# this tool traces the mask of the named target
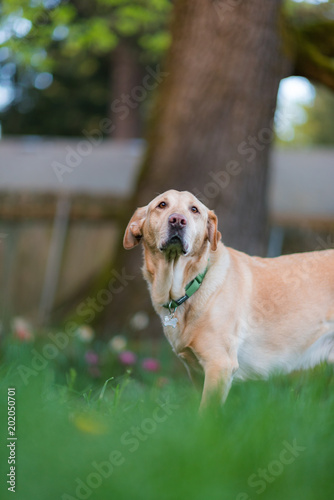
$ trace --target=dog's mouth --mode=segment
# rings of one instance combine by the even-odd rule
[[[183,254],[187,254],[188,250],[188,245],[184,242],[182,237],[178,234],[172,234],[174,235],[170,235],[168,239],[161,245],[160,249],[163,253],[168,254],[176,254],[178,255]]]

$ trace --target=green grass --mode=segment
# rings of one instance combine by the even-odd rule
[[[242,500],[262,498],[274,500],[302,500],[329,499],[333,497],[334,446],[333,420],[334,412],[334,386],[333,367],[326,365],[287,377],[274,377],[268,381],[254,381],[234,385],[224,408],[211,408],[200,418],[197,412],[199,396],[184,376],[170,377],[170,383],[159,388],[159,379],[155,374],[145,380],[125,373],[106,383],[104,379],[84,387],[81,375],[73,370],[62,373],[52,364],[24,384],[16,368],[30,354],[23,350],[16,360],[5,358],[1,371],[0,404],[1,412],[0,429],[1,433],[0,466],[1,473],[0,498],[14,498],[7,490],[5,475],[8,471],[6,442],[7,432],[7,387],[16,387],[16,428],[16,500],[84,499],[151,500],[180,499],[203,500]]]

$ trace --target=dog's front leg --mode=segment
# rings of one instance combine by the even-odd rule
[[[220,360],[206,361],[204,365],[204,370],[205,374],[203,390],[200,408],[201,411],[212,401],[218,400],[220,403],[224,403],[228,394],[232,383],[233,375],[238,368],[238,364],[236,359],[232,359],[226,355]]]

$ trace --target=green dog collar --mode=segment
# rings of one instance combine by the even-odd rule
[[[193,280],[186,285],[185,290],[186,294],[178,299],[176,300],[171,300],[169,303],[163,304],[163,307],[167,308],[171,311],[172,309],[176,310],[175,309],[187,300],[198,290],[201,285],[204,278],[208,270],[208,266],[207,266],[203,273],[198,274]]]

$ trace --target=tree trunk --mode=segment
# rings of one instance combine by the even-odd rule
[[[110,118],[114,126],[112,134],[112,139],[129,139],[139,137],[141,126],[138,102],[133,99],[132,92],[135,87],[141,83],[141,69],[135,52],[127,42],[121,41],[113,52],[111,58],[111,82],[110,86],[111,92],[111,100],[109,110]]]
[[[282,77],[287,76],[291,64],[282,52],[279,25],[280,0],[229,0],[223,1],[179,0],[175,2],[172,28],[172,43],[166,63],[167,76],[159,89],[155,109],[149,129],[148,146],[132,207],[145,205],[158,193],[171,188],[191,191],[216,212],[224,243],[251,254],[265,255],[267,242],[267,221],[266,190],[269,152],[273,137],[272,129],[278,86]],[[136,276],[129,287],[112,302],[107,313],[108,324],[124,325],[125,319],[139,310],[148,310],[148,294],[140,277],[140,252],[120,250],[117,267],[124,267],[129,274]]]

